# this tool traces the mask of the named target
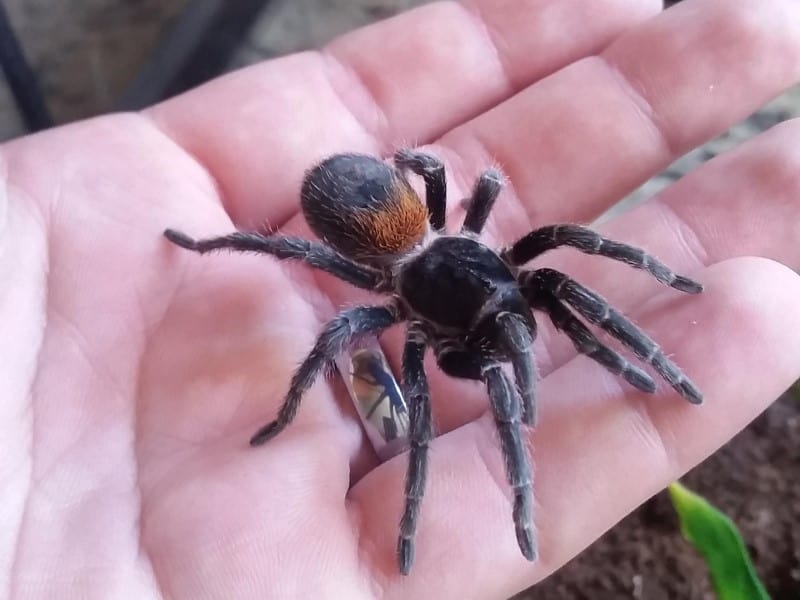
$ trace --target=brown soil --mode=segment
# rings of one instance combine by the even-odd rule
[[[703,495],[730,516],[740,528],[749,548],[758,573],[774,600],[800,600],[800,398],[785,395],[727,445],[684,477],[682,483]],[[519,600],[604,600],[630,598],[649,600],[709,600],[716,597],[699,554],[679,535],[677,519],[665,492],[656,496],[630,515],[574,560],[547,580],[515,597]]]

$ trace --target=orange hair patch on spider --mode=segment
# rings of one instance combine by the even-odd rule
[[[403,182],[394,187],[390,200],[380,206],[379,210],[367,210],[358,215],[356,219],[362,236],[362,245],[376,256],[401,253],[410,249],[421,240],[427,230],[428,212],[413,189]]]

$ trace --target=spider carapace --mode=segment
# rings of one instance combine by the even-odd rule
[[[429,443],[433,437],[430,397],[422,358],[430,346],[440,368],[450,376],[480,381],[486,386],[513,495],[512,515],[519,547],[526,559],[535,560],[537,551],[532,512],[532,477],[523,429],[536,423],[536,382],[532,346],[537,327],[531,310],[544,312],[556,328],[568,336],[576,349],[642,391],[653,393],[656,385],[650,375],[601,342],[590,330],[586,322],[608,332],[691,403],[702,403],[701,392],[646,334],[594,292],[559,271],[547,268],[523,269],[524,264],[551,249],[564,246],[626,263],[645,271],[665,285],[687,293],[702,292],[701,285],[676,273],[640,249],[604,238],[584,226],[569,224],[550,225],[535,230],[498,252],[479,242],[479,237],[504,181],[497,169],[484,170],[474,185],[460,233],[445,233],[446,185],[444,165],[434,156],[410,149],[396,152],[393,166],[368,155],[338,154],[325,160],[307,172],[301,191],[301,206],[306,220],[321,242],[279,235],[237,232],[221,237],[197,240],[170,228],[165,237],[181,247],[201,253],[222,249],[270,254],[279,259],[295,259],[329,273],[357,287],[390,296],[385,305],[349,307],[326,325],[310,352],[294,374],[276,419],[258,430],[249,442],[256,447],[280,433],[295,417],[303,395],[323,371],[362,334],[376,334],[404,320],[408,325],[402,363],[402,385],[409,407],[409,465],[405,486],[405,507],[400,522],[397,552],[400,572],[408,574],[414,558],[414,538],[426,481]],[[408,171],[422,177],[425,188],[424,205],[406,178]],[[511,364],[513,381],[501,366]]]

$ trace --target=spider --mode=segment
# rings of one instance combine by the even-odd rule
[[[536,382],[532,346],[538,328],[531,309],[541,310],[578,350],[641,391],[653,393],[656,385],[650,375],[598,340],[581,318],[614,336],[691,403],[702,403],[702,393],[645,333],[593,291],[550,267],[526,270],[520,267],[543,253],[561,246],[627,263],[679,291],[694,294],[702,291],[702,285],[677,274],[640,249],[602,237],[587,227],[571,224],[555,224],[536,229],[498,252],[478,240],[504,182],[498,169],[485,169],[474,185],[460,233],[445,233],[446,185],[444,164],[431,154],[405,149],[395,152],[393,166],[371,156],[350,153],[331,156],[307,172],[301,188],[301,205],[304,217],[322,243],[286,236],[239,232],[200,241],[170,228],[163,235],[180,247],[200,253],[223,249],[270,254],[277,258],[298,260],[356,286],[391,297],[382,306],[360,306],[344,310],[326,325],[306,358],[295,372],[277,418],[257,431],[250,440],[252,447],[263,444],[283,431],[294,419],[302,397],[318,376],[362,334],[376,334],[403,321],[409,322],[402,359],[402,388],[409,404],[409,463],[405,485],[405,506],[399,526],[397,553],[400,573],[409,574],[414,556],[414,539],[427,476],[429,443],[433,437],[430,395],[422,358],[430,346],[440,369],[451,377],[481,381],[486,387],[513,496],[513,518],[517,542],[525,559],[536,561],[537,550],[532,513],[532,475],[522,430],[536,423]],[[425,190],[425,204],[409,183],[408,171],[422,178]],[[501,366],[510,363],[515,383]]]

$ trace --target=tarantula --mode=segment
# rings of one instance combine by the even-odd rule
[[[296,371],[276,419],[257,431],[249,443],[256,447],[280,433],[295,417],[302,397],[320,373],[361,334],[376,334],[402,321],[409,321],[402,361],[402,388],[409,404],[409,465],[405,486],[405,507],[400,523],[397,550],[400,571],[407,575],[413,562],[415,532],[426,480],[429,443],[433,436],[430,396],[422,359],[428,346],[433,348],[438,366],[449,376],[484,382],[488,393],[513,494],[513,517],[518,545],[527,560],[536,560],[537,552],[532,516],[532,481],[529,460],[521,429],[536,422],[536,391],[532,344],[538,329],[531,309],[546,313],[556,328],[566,334],[578,350],[640,390],[652,393],[656,387],[651,376],[599,341],[578,316],[608,332],[658,373],[682,396],[696,405],[702,402],[702,393],[662,351],[656,343],[597,294],[559,271],[548,268],[524,270],[519,267],[548,250],[563,246],[621,261],[643,270],[662,283],[685,293],[700,293],[703,286],[676,273],[640,249],[604,238],[588,228],[567,223],[538,228],[499,252],[478,241],[504,180],[497,169],[486,169],[475,182],[460,234],[445,233],[446,185],[444,164],[432,155],[404,149],[394,155],[394,167],[367,155],[341,154],[326,159],[308,172],[301,188],[301,207],[306,220],[322,243],[286,236],[239,232],[201,241],[169,228],[164,235],[178,246],[201,253],[222,249],[270,254],[279,259],[297,259],[360,288],[391,296],[384,306],[361,306],[345,310],[326,325],[306,359]],[[424,180],[426,203],[422,203],[406,176],[409,170]],[[500,366],[510,361],[516,385]]]

